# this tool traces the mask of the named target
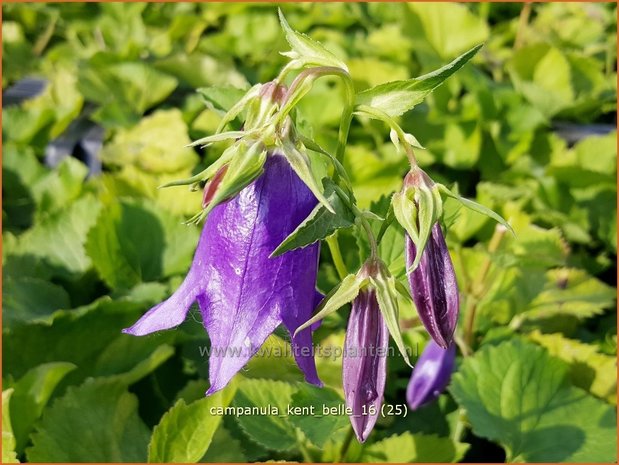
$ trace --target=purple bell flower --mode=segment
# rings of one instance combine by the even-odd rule
[[[431,339],[426,346],[413,371],[411,378],[407,387],[406,396],[407,402],[411,410],[415,410],[437,399],[439,395],[443,392],[449,383],[453,371],[456,353],[455,344],[451,344],[446,350],[442,348]]]
[[[291,251],[274,258],[268,258],[274,250],[309,214],[317,203],[316,198],[294,172],[284,157],[278,154],[268,154],[263,174],[246,187],[235,197],[214,207],[206,219],[192,265],[184,281],[173,295],[150,310],[124,333],[139,336],[175,327],[183,322],[191,305],[197,300],[211,343],[209,366],[210,387],[207,395],[222,389],[258,350],[270,334],[283,322],[292,336],[298,327],[311,317],[318,297],[315,290],[319,253],[319,244]],[[313,356],[311,328],[306,328],[291,338],[293,352],[297,363],[310,383],[320,385]]]
[[[426,329],[435,342],[443,348],[448,348],[452,342],[459,314],[459,298],[457,282],[453,266],[445,240],[440,226],[437,221],[432,227],[430,236],[426,244],[418,267],[408,274],[408,278],[412,295],[420,318]],[[411,267],[415,260],[417,249],[411,238],[407,235],[406,239],[407,267]]]
[[[375,290],[370,287],[361,290],[353,302],[346,333],[343,364],[343,385],[347,408],[352,409],[351,422],[355,433],[360,443],[365,441],[374,427],[381,410],[386,380],[386,368],[389,334],[386,323],[381,313],[377,299]]]

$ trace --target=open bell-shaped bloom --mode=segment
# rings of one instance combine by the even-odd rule
[[[192,304],[197,300],[211,344],[209,363],[210,394],[224,388],[232,377],[247,363],[277,326],[283,323],[292,335],[299,326],[310,318],[316,303],[315,287],[319,254],[319,244],[291,251],[274,258],[269,257],[278,245],[303,221],[316,205],[316,198],[294,172],[284,157],[270,152],[264,165],[264,172],[236,196],[214,207],[206,219],[191,267],[184,281],[171,297],[151,309],[131,327],[123,332],[139,336],[175,327],[183,322]],[[297,363],[310,383],[321,385],[316,371],[312,347],[311,328],[306,328],[292,337],[292,348]]]
[[[417,309],[419,317],[430,335],[437,344],[445,349],[452,343],[459,313],[459,298],[457,282],[453,266],[441,227],[437,221],[432,227],[430,236],[423,250],[421,259],[418,266],[408,274],[408,278],[413,299]],[[411,267],[415,260],[417,252],[415,244],[408,235],[406,239],[407,266]]]
[[[360,442],[364,442],[373,428],[380,414],[384,393],[386,378],[386,368],[389,334],[388,328],[379,307],[375,290],[369,287],[360,291],[358,295],[353,301],[346,334],[343,364],[343,385],[347,407],[352,409],[351,421],[355,434]]]
[[[456,353],[455,344],[451,344],[446,350],[441,347],[431,339],[426,346],[413,371],[411,378],[407,387],[406,395],[407,403],[413,411],[435,400],[445,389],[449,383],[453,371]]]

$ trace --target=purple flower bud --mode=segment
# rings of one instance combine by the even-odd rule
[[[282,155],[272,154],[267,157],[262,175],[246,187],[235,197],[215,207],[206,219],[192,265],[183,283],[171,297],[151,309],[131,327],[123,332],[139,336],[177,326],[183,322],[191,305],[197,300],[212,345],[209,362],[210,394],[223,388],[257,351],[279,324],[283,323],[291,334],[312,315],[315,304],[315,288],[319,251],[319,244],[288,252],[278,257],[268,258],[274,249],[304,220],[317,203],[315,197],[294,172]],[[316,370],[312,349],[311,328],[298,333],[292,340],[294,355],[308,382],[321,386]]]
[[[456,353],[455,345],[451,344],[447,349],[443,349],[431,339],[426,346],[413,371],[407,388],[406,397],[409,406],[413,411],[435,400],[445,389],[449,383],[453,369]]]
[[[439,346],[446,348],[452,343],[459,313],[459,299],[457,282],[452,262],[440,225],[436,222],[432,228],[430,236],[424,250],[418,267],[408,275],[412,295],[420,318],[429,334]],[[411,268],[416,256],[416,246],[408,235],[406,239],[407,249],[407,266]]]
[[[347,408],[352,409],[351,423],[359,442],[364,442],[373,428],[380,413],[384,392],[386,377],[386,357],[388,348],[389,332],[379,307],[375,291],[371,288],[361,290],[353,302],[346,335],[343,362],[343,384]]]

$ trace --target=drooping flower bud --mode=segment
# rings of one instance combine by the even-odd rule
[[[380,413],[383,399],[386,377],[386,358],[388,347],[389,334],[387,326],[379,308],[375,290],[370,288],[361,290],[353,302],[346,333],[343,364],[343,385],[347,407],[352,409],[351,421],[355,434],[360,442],[364,442],[373,428]]]
[[[410,365],[398,322],[399,312],[395,279],[390,273],[385,263],[375,256],[371,256],[355,275],[350,274],[324,298],[316,310],[316,314],[297,329],[299,331],[309,327],[340,308],[347,303],[352,302],[345,342],[343,362],[343,380],[346,404],[353,412],[350,417],[353,428],[359,441],[364,442],[373,428],[381,411],[386,378],[386,359],[390,334],[405,361]]]
[[[425,172],[418,167],[413,167],[406,177],[402,191],[394,195],[393,202],[394,215],[406,231],[407,272],[412,296],[422,323],[436,343],[446,349],[452,341],[459,313],[459,299],[457,283],[453,266],[445,240],[438,220],[442,213],[442,200],[440,194],[440,185],[435,184]]]
[[[456,352],[455,345],[451,344],[447,349],[442,348],[430,339],[413,370],[411,378],[407,387],[406,395],[407,403],[413,411],[435,400],[445,389],[450,381],[454,366]]]
[[[318,243],[270,259],[272,252],[305,218],[317,204],[316,199],[282,156],[272,153],[267,156],[263,174],[230,200],[214,207],[206,219],[192,265],[182,284],[171,297],[151,309],[131,327],[123,332],[137,336],[175,327],[183,322],[191,305],[197,300],[212,347],[209,362],[210,394],[223,388],[257,351],[269,335],[283,322],[292,335],[301,324],[311,317],[315,304],[315,288],[319,251]],[[307,328],[296,333],[292,339],[293,353],[308,382],[320,385],[313,357],[311,329]]]
[[[439,346],[447,348],[452,342],[459,314],[459,298],[457,282],[453,266],[445,240],[440,225],[436,222],[432,229],[430,237],[422,253],[421,259],[418,267],[408,274],[408,278],[413,299],[417,308],[419,317],[430,335]],[[411,266],[417,255],[417,249],[413,241],[407,236],[406,245],[407,266]]]

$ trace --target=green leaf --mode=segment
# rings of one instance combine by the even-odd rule
[[[212,439],[211,444],[204,457],[199,461],[205,463],[247,463],[249,460],[243,452],[243,446],[240,440],[232,435],[229,430],[221,426],[216,431]]]
[[[370,277],[370,282],[376,291],[376,295],[383,319],[384,318],[390,334],[399,350],[405,362],[412,368],[408,355],[407,349],[402,337],[399,325],[399,311],[397,298],[398,294],[396,287],[395,278],[391,275],[385,275],[385,273],[381,273],[375,277]]]
[[[91,262],[85,251],[84,246],[87,232],[96,220],[101,205],[94,195],[87,194],[66,208],[45,219],[19,237],[15,253],[19,255],[32,255],[42,261],[53,270],[54,275],[70,279],[79,276],[90,268]]]
[[[195,152],[187,146],[191,141],[188,135],[188,129],[180,111],[175,109],[158,110],[148,116],[141,119],[137,125],[127,129],[121,129],[116,132],[111,142],[105,145],[101,153],[101,157],[104,163],[117,166],[134,165],[148,173],[166,173],[177,172],[187,168],[192,168],[197,164],[198,158]]]
[[[443,193],[449,197],[454,199],[461,203],[464,206],[474,211],[493,219],[500,224],[509,230],[512,234],[516,234],[515,233],[511,225],[502,217],[498,214],[492,210],[478,203],[460,196],[454,193],[443,185],[439,185],[439,189],[441,193]]]
[[[338,310],[344,305],[354,300],[358,296],[360,289],[366,284],[366,278],[362,278],[357,275],[350,274],[343,279],[340,283],[327,294],[316,309],[314,316],[302,325],[295,331],[295,335],[302,330],[308,327],[332,313]]]
[[[145,62],[133,62],[107,63],[95,56],[88,65],[80,67],[78,78],[78,88],[87,99],[103,105],[94,115],[94,119],[105,125],[126,125],[137,122],[138,118],[148,109],[167,98],[176,87],[178,83],[177,79],[167,74],[158,71]]]
[[[248,409],[248,414],[237,417],[238,425],[255,441],[266,448],[281,451],[287,450],[293,447],[297,441],[297,435],[295,429],[286,418],[287,408],[291,402],[294,389],[291,384],[279,381],[254,379],[245,380],[240,384],[233,403],[236,408]],[[251,413],[253,408],[256,413]]]
[[[178,219],[148,202],[130,200],[110,205],[99,216],[98,220],[87,236],[86,249],[99,275],[111,289],[128,289],[144,281],[154,281],[173,274],[186,271],[192,257],[197,239],[197,232],[195,228],[181,225]]]
[[[4,277],[3,294],[3,324],[9,328],[18,324],[35,321],[46,318],[56,310],[70,307],[70,301],[69,294],[61,287],[43,279],[28,277],[14,277],[10,275]]]
[[[487,22],[480,13],[476,13],[465,4],[449,3],[418,3],[413,2],[405,4],[414,14],[417,18],[406,17],[409,33],[416,41],[416,53],[418,48],[435,59],[436,54],[445,59],[455,55],[487,39],[490,31]],[[425,42],[429,43],[433,49],[425,51],[423,46]]]
[[[52,171],[32,184],[32,193],[37,203],[39,212],[39,216],[44,216],[64,208],[76,199],[81,193],[83,189],[83,184],[88,172],[88,168],[82,163],[71,157],[65,159]]]
[[[334,433],[349,424],[349,420],[347,416],[327,415],[323,415],[323,407],[329,408],[341,406],[344,401],[338,393],[327,387],[317,388],[304,383],[300,385],[299,389],[292,397],[292,401],[291,405],[299,409],[300,414],[289,417],[290,422],[294,425],[298,427],[313,444],[321,448],[331,439]]]
[[[134,322],[144,311],[143,304],[126,301],[113,301],[107,296],[87,306],[69,310],[58,310],[47,321],[22,325],[3,333],[3,366],[4,374],[19,378],[28,370],[44,363],[61,361],[74,363],[78,368],[67,376],[66,381],[79,382],[93,374],[93,366],[102,373],[109,375],[125,372],[141,361],[171,336],[166,334],[154,335],[148,338],[134,338],[134,345],[122,345],[123,352],[116,353],[116,358],[123,358],[124,363],[115,364],[116,370],[110,364],[107,370],[97,367],[98,359],[109,358],[105,353],[109,345],[117,338],[132,339],[131,336],[121,334],[121,330]]]
[[[328,178],[323,178],[324,194],[328,202],[335,210],[335,214],[328,211],[323,204],[318,204],[308,216],[275,250],[271,255],[273,257],[281,255],[285,252],[309,245],[324,239],[332,234],[339,229],[353,226],[355,219],[354,215],[342,200],[336,191],[334,183]]]
[[[43,418],[32,437],[33,446],[27,449],[26,454],[30,462],[145,462],[149,436],[149,430],[137,414],[138,401],[136,396],[127,392],[124,384],[104,379],[90,380],[78,387],[72,387],[44,413]]]
[[[612,308],[615,302],[616,290],[599,280],[590,276],[583,270],[565,268],[546,271],[546,281],[543,289],[524,311],[515,318],[519,320],[536,320],[559,316],[571,315],[581,319],[600,314],[607,308]]]
[[[36,421],[41,415],[59,382],[70,372],[76,368],[75,364],[63,362],[52,362],[35,367],[29,371],[13,386],[14,392],[11,398],[11,421],[17,443],[16,450],[22,452],[28,441],[28,437]]]
[[[361,458],[362,462],[379,463],[409,463],[456,462],[462,459],[468,447],[468,444],[456,443],[451,438],[422,434],[413,434],[408,431],[400,435],[394,435],[375,443],[364,447]]]
[[[15,450],[16,443],[14,434],[12,430],[9,405],[10,400],[13,393],[13,389],[8,389],[2,392],[2,463],[19,463]]]
[[[142,360],[137,363],[125,372],[119,372],[109,377],[109,379],[117,381],[126,385],[130,385],[147,376],[171,357],[175,352],[174,347],[166,344],[158,346]],[[103,366],[107,369],[110,369],[102,363],[100,358],[96,361],[99,367]],[[130,352],[129,354],[125,353],[126,358],[134,362],[133,357],[129,358]]]
[[[382,111],[392,117],[400,115],[410,110],[420,103],[437,87],[458,70],[472,58],[483,45],[479,44],[461,55],[450,63],[432,72],[416,78],[402,81],[394,81],[376,86],[357,94],[356,105],[366,105]]]
[[[208,106],[221,111],[226,112],[230,110],[237,102],[243,98],[247,91],[233,87],[219,86],[213,86],[209,87],[198,88],[197,91],[203,98]]]
[[[595,396],[616,404],[616,389],[617,385],[616,366],[616,357],[599,353],[595,346],[583,343],[573,339],[569,339],[558,333],[554,334],[543,334],[537,330],[527,335],[531,340],[546,348],[550,354],[563,360],[570,365],[571,380],[574,385],[588,391]]]
[[[278,10],[280,23],[285,33],[288,42],[292,49],[291,52],[284,53],[284,55],[299,62],[301,66],[329,66],[341,68],[348,71],[348,69],[345,64],[323,46],[306,35],[293,30],[289,25],[281,10]]]
[[[614,408],[588,395],[583,391],[568,384],[567,367],[563,362],[548,355],[546,351],[534,345],[515,339],[496,346],[487,346],[471,357],[466,358],[462,366],[452,379],[451,391],[461,407],[465,408],[475,434],[499,443],[505,448],[508,462],[577,462],[582,461],[615,462],[617,453],[616,418]]]
[[[223,415],[212,412],[218,408],[224,408],[229,405],[237,387],[233,384],[215,394],[187,404],[182,398],[169,410],[164,414],[159,423],[154,429],[148,449],[148,461],[158,463],[174,462],[179,463],[194,463],[199,461],[205,454],[209,448],[214,435],[222,420]]]
[[[335,210],[326,197],[327,193],[323,193],[314,177],[311,167],[311,163],[303,145],[299,150],[291,140],[287,139],[284,140],[281,148],[285,157],[295,172],[311,191],[318,200],[330,213],[335,214]]]

